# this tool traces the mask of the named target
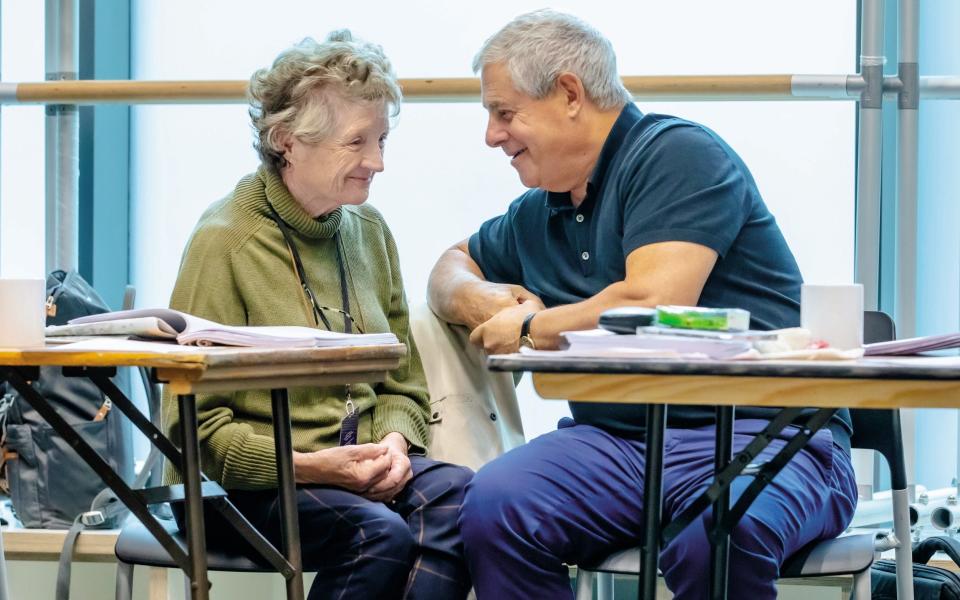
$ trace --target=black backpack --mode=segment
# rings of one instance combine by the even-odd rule
[[[6,478],[14,512],[26,528],[66,529],[71,527],[78,516],[95,509],[94,500],[106,487],[96,474],[12,387],[7,386],[0,402],[0,418]],[[40,367],[40,378],[32,385],[127,482],[133,480],[133,458],[131,430],[119,411],[112,411],[110,402],[93,383],[83,378],[62,376],[59,367]],[[78,273],[59,270],[51,273],[47,280],[47,325],[63,324],[72,318],[109,311],[106,303]],[[102,523],[95,517],[88,518],[87,525],[112,526],[122,516],[118,513],[115,518],[106,514]],[[116,501],[105,493],[99,500],[105,505]]]
[[[913,546],[913,560],[914,594],[915,600],[960,600],[960,575],[948,570],[927,565],[931,557],[938,551],[943,552],[956,564],[960,567],[960,542],[948,537],[939,536],[926,539]],[[872,593],[872,600],[897,600],[895,560],[879,560],[874,563],[871,573]]]

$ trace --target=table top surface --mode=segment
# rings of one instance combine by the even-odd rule
[[[101,343],[90,340],[73,344],[50,344],[44,347],[16,349],[0,347],[0,366],[44,366],[48,365],[88,367],[111,366],[138,366],[162,368],[179,368],[187,370],[201,370],[250,365],[280,365],[307,362],[350,362],[375,359],[398,359],[406,353],[406,347],[402,344],[358,346],[294,348],[270,348],[218,346],[212,347],[187,346],[158,342],[131,342],[125,339],[120,343],[108,340]]]
[[[645,359],[615,357],[564,357],[558,353],[558,357],[530,356],[518,353],[488,357],[488,368],[497,371],[528,371],[540,373],[625,374],[652,375],[697,375],[751,377],[824,378],[856,379],[960,380],[960,356],[888,356],[867,357],[856,360],[800,360],[792,361]]]
[[[93,368],[136,367],[152,368],[158,382],[171,384],[170,390],[177,394],[238,389],[269,389],[349,383],[382,381],[388,371],[396,369],[406,352],[406,346],[402,344],[332,347],[291,348],[215,347],[180,346],[171,343],[100,339],[67,344],[49,344],[45,347],[27,348],[0,348],[0,367],[37,367],[48,366]]]

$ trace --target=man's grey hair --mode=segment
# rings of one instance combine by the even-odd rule
[[[485,41],[473,61],[473,69],[476,74],[489,64],[504,63],[517,90],[537,99],[544,98],[553,91],[557,77],[564,72],[574,73],[582,80],[588,98],[602,110],[618,108],[633,100],[617,73],[616,57],[611,44],[601,33],[577,17],[549,9],[543,9],[518,16]]]

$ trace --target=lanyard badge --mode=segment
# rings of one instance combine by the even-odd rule
[[[358,431],[358,424],[359,416],[351,399],[349,385],[346,385],[346,413],[341,422],[339,446],[355,445],[357,443]]]

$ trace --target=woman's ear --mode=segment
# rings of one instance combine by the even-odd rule
[[[280,153],[286,158],[292,148],[294,138],[291,133],[285,131],[281,131],[276,134],[277,147]]]

